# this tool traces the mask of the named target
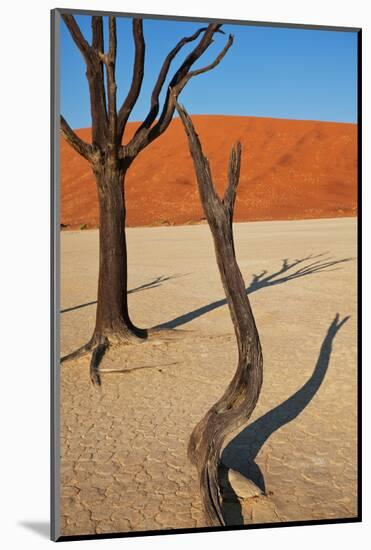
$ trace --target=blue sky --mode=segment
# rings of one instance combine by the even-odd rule
[[[357,122],[357,32],[345,32],[269,27],[260,27],[224,24],[223,31],[234,35],[234,43],[221,63],[211,71],[191,79],[180,96],[180,101],[191,114],[218,114],[343,122]],[[145,74],[141,94],[130,118],[133,121],[143,120],[148,111],[151,91],[165,56],[181,37],[193,34],[204,23],[145,19],[143,23],[146,47]],[[85,66],[81,54],[73,42],[66,27],[62,21],[61,36],[61,112],[73,128],[87,127],[91,125],[88,88],[85,76]],[[133,48],[130,18],[117,18],[118,52],[116,71],[119,104],[124,98],[130,85],[133,63]],[[217,34],[215,41],[193,68],[201,67],[211,62],[224,45],[227,36]],[[77,20],[86,38],[91,41],[90,16],[76,16]],[[184,48],[178,58],[173,61],[168,80],[195,44],[194,41]]]

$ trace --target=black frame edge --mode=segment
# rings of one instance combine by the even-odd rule
[[[357,60],[358,64],[357,69],[357,146],[358,152],[357,156],[358,180],[358,187],[357,204],[358,208],[357,225],[357,325],[357,372],[358,376],[357,391],[357,438],[358,436],[357,455],[358,489],[358,514],[362,522],[362,29],[359,29],[357,36]]]
[[[339,518],[324,520],[318,520],[296,521],[281,523],[268,523],[248,525],[234,525],[222,527],[209,527],[182,529],[171,529],[127,532],[117,533],[109,533],[82,535],[63,535],[58,538],[56,542],[64,542],[86,540],[94,540],[120,538],[125,538],[169,535],[188,534],[215,532],[246,531],[259,529],[276,528],[284,528],[297,526],[308,527],[316,525],[345,524],[362,522],[358,516],[353,518]]]
[[[51,84],[50,109],[51,116],[50,125],[51,140],[50,147],[50,205],[51,209],[50,216],[51,229],[50,248],[51,269],[50,278],[50,299],[51,303],[50,322],[51,339],[50,352],[50,374],[51,378],[50,395],[50,439],[51,443],[50,482],[50,539],[54,541],[60,540],[60,515],[59,505],[60,485],[59,473],[60,467],[59,448],[59,404],[59,315],[59,193],[59,142],[57,138],[59,134],[59,99],[60,95],[59,84],[59,56],[60,46],[59,39],[60,13],[59,9],[52,9],[50,13],[51,28],[50,41],[51,50],[50,61]]]
[[[295,28],[306,30],[314,30],[346,32],[357,32],[361,29],[358,27],[352,27],[334,26],[314,24],[291,23],[279,22],[257,21],[248,20],[219,18],[192,16],[183,16],[167,14],[167,15],[150,14],[146,13],[120,12],[100,10],[92,10],[65,8],[55,8],[61,14],[91,15],[95,15],[125,17],[137,17],[145,19],[169,19],[178,21],[201,22],[212,22],[237,25],[250,26],[278,27]]]

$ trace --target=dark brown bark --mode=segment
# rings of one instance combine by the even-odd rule
[[[141,19],[133,19],[133,36],[135,48],[135,54],[133,70],[132,83],[126,98],[121,107],[118,114],[118,138],[120,144],[121,142],[126,124],[132,110],[139,96],[144,75],[145,44],[143,32],[143,24]]]
[[[202,500],[207,521],[209,525],[225,525],[222,509],[218,475],[221,451],[227,436],[244,425],[252,414],[258,400],[262,383],[263,369],[262,353],[258,333],[242,276],[235,255],[232,224],[235,199],[240,170],[241,147],[239,143],[233,147],[230,155],[227,187],[222,200],[215,191],[208,161],[203,154],[201,145],[190,118],[184,108],[175,103],[186,131],[196,174],[200,198],[213,238],[217,263],[234,327],[238,349],[238,365],[234,376],[223,395],[211,408],[193,430],[188,447],[188,456],[198,470]]]
[[[100,385],[100,379],[98,369],[99,363],[110,344],[129,343],[138,338],[143,339],[147,337],[147,331],[134,326],[129,316],[127,294],[127,251],[125,225],[126,214],[125,203],[125,177],[127,168],[120,168],[114,160],[109,160],[103,167],[99,166],[95,173],[99,202],[99,268],[96,319],[93,335],[88,344],[65,358],[70,359],[86,353],[92,353],[92,358],[90,366],[90,373],[93,383]]]
[[[86,159],[90,161],[93,155],[93,147],[89,144],[83,141],[71,128],[67,122],[61,114],[60,120],[61,130],[62,134],[66,140],[74,149],[76,151],[82,156]]]
[[[182,38],[170,52],[165,59],[162,66],[157,80],[151,95],[151,103],[149,112],[147,116],[136,132],[136,140],[140,140],[138,136],[145,136],[158,115],[160,107],[159,101],[159,97],[170,68],[172,61],[183,47],[186,44],[197,39],[201,33],[208,31],[207,27],[198,29],[192,36]],[[219,29],[218,32],[222,32]]]
[[[126,214],[124,196],[124,175],[123,170],[107,166],[96,174],[99,199],[99,267],[98,290],[95,333],[109,339],[116,338],[124,340],[129,339],[131,334],[142,336],[146,335],[134,327],[129,316],[127,298],[127,264],[126,260],[127,253],[125,227],[125,220]]]
[[[153,126],[151,125],[154,118],[150,111],[148,116],[139,128],[127,146],[129,151],[133,151],[136,155],[144,148],[161,135],[168,127],[172,119],[175,109],[175,101],[189,80],[194,76],[204,73],[218,65],[227,52],[233,42],[233,36],[229,35],[226,45],[216,58],[214,62],[196,71],[190,72],[192,66],[206,50],[213,41],[213,37],[215,33],[220,32],[221,24],[210,24],[207,28],[202,39],[199,43],[186,58],[184,62],[176,72],[170,82],[167,92],[162,110],[158,120]],[[165,79],[161,79],[157,89],[155,85],[154,92],[156,95],[160,93]],[[194,37],[189,37],[187,41],[191,41]],[[165,59],[164,63],[166,67],[167,60]]]
[[[98,57],[104,53],[104,43],[103,22],[102,17],[98,16],[92,16],[92,46],[98,53]],[[99,70],[97,70],[97,75],[98,87],[97,94],[98,100],[101,106],[100,111],[100,117],[106,125],[107,121],[107,114],[106,93],[104,83],[104,65],[101,59],[99,65]],[[104,136],[104,128],[102,133]]]
[[[148,332],[136,328],[130,320],[127,302],[127,257],[125,231],[125,213],[124,178],[129,167],[138,153],[166,130],[170,123],[175,109],[174,100],[192,76],[210,70],[218,64],[232,43],[232,37],[229,38],[225,47],[212,63],[203,69],[191,72],[190,68],[212,43],[214,34],[220,31],[220,24],[211,24],[199,30],[190,37],[181,40],[165,59],[152,93],[150,110],[140,129],[126,146],[121,143],[128,118],[140,94],[144,73],[145,46],[142,19],[133,19],[133,36],[135,51],[132,81],[128,93],[119,110],[116,105],[117,84],[115,75],[117,51],[116,22],[115,17],[109,17],[109,43],[108,52],[104,51],[103,21],[101,16],[92,16],[92,45],[86,41],[72,15],[64,15],[63,18],[76,45],[84,58],[89,89],[92,124],[92,144],[85,143],[70,127],[61,115],[61,129],[65,138],[76,151],[90,162],[96,178],[99,200],[100,256],[96,324],[91,342],[63,359],[76,357],[84,353],[92,352],[91,372],[93,382],[99,381],[97,368],[103,353],[110,343],[146,337]],[[183,45],[198,38],[203,33],[202,38],[175,73],[171,81],[172,91],[168,91],[159,121],[155,124],[155,118],[159,110],[159,97],[172,61]],[[104,74],[107,82],[105,87]]]

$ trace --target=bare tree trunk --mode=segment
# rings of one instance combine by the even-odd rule
[[[98,291],[96,319],[94,334],[97,339],[106,338],[110,341],[127,341],[135,337],[146,337],[146,331],[141,330],[134,326],[129,317],[127,298],[127,253],[125,227],[125,218],[126,212],[124,194],[124,184],[125,170],[106,165],[96,176],[99,199],[99,268]]]
[[[223,199],[218,196],[213,185],[209,163],[203,154],[201,145],[192,123],[184,108],[176,104],[187,134],[197,179],[200,198],[213,238],[217,262],[235,331],[239,355],[236,373],[223,395],[211,408],[196,426],[191,435],[188,448],[188,457],[198,469],[202,501],[208,525],[226,525],[223,515],[218,473],[220,458],[224,442],[227,436],[244,425],[251,415],[257,403],[261,389],[263,374],[263,363],[261,347],[257,330],[242,276],[235,255],[232,224],[235,199],[240,170],[241,147],[239,143],[232,149],[229,164],[228,184]]]
[[[143,339],[147,337],[147,330],[136,327],[131,321],[128,310],[127,291],[127,254],[126,235],[125,180],[127,169],[112,160],[95,170],[95,175],[99,201],[99,268],[96,319],[92,337],[86,345],[67,356],[63,359],[71,359],[84,353],[92,352],[93,356],[90,366],[90,373],[93,383],[100,384],[100,378],[98,372],[99,362],[110,344],[129,343],[139,338]]]

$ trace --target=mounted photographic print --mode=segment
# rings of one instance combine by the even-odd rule
[[[358,217],[360,186],[360,29],[297,25],[176,17],[57,9],[52,11],[52,535],[54,541],[106,537],[357,521],[361,520],[359,475],[359,376],[357,355]]]

